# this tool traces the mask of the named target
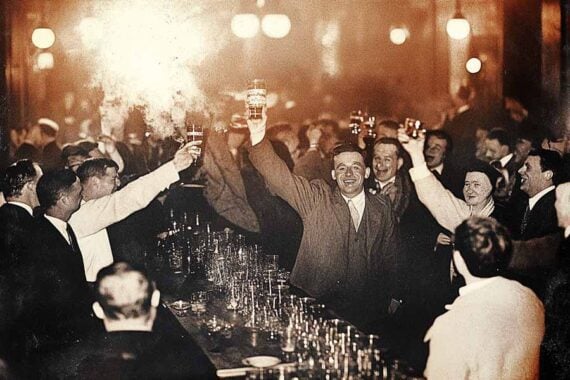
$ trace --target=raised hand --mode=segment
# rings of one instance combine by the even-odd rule
[[[202,141],[193,141],[186,144],[179,149],[175,154],[173,161],[173,163],[177,171],[181,171],[187,168],[199,157],[201,152],[201,147]]]

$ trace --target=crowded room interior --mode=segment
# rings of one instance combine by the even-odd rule
[[[570,4],[559,0],[0,0],[0,295],[0,379],[375,379],[494,379],[570,379]]]

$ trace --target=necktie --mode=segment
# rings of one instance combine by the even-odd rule
[[[530,208],[528,204],[523,215],[522,222],[521,220],[521,225],[520,229],[521,235],[524,235],[524,233],[526,229],[527,226],[530,213]]]
[[[348,205],[352,221],[356,231],[358,231],[359,224],[360,220],[359,213],[354,204],[352,200],[348,200]]]
[[[70,245],[72,249],[75,253],[80,253],[80,251],[76,237],[70,225],[68,223],[66,227],[66,228],[70,241]]]

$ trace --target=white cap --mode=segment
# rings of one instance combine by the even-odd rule
[[[45,125],[51,128],[57,132],[59,131],[59,125],[54,121],[48,118],[41,118],[36,122],[40,125]]]

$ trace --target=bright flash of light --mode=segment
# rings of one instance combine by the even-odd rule
[[[407,39],[409,35],[408,29],[400,27],[396,27],[398,28],[392,28],[389,35],[390,39],[391,42],[396,45],[402,45]]]
[[[474,74],[478,73],[481,69],[482,67],[482,63],[480,59],[476,57],[471,57],[466,63],[466,69],[469,73]]]
[[[78,27],[83,39],[93,49],[94,59],[92,84],[103,89],[104,98],[100,106],[102,133],[109,134],[121,130],[129,109],[136,106],[142,106],[147,124],[162,136],[171,135],[177,127],[183,125],[187,111],[202,111],[205,106],[205,97],[198,85],[195,69],[202,63],[205,57],[221,48],[224,38],[222,30],[216,26],[215,20],[203,12],[206,7],[197,2],[176,1],[162,2],[147,0],[119,0],[112,2],[97,2],[94,11],[95,17],[84,22]],[[101,31],[105,31],[105,40],[102,39]]]
[[[41,27],[35,29],[32,34],[32,42],[37,48],[44,49],[50,48],[55,42],[55,34],[52,29],[45,27]]]

